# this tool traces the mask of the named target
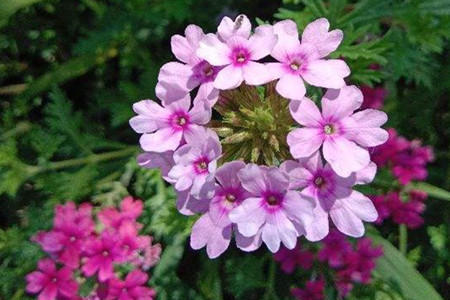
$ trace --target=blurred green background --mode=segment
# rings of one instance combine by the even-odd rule
[[[332,28],[344,30],[345,41],[334,55],[345,59],[353,70],[348,83],[384,87],[388,93],[384,108],[390,118],[388,125],[409,139],[417,138],[434,147],[436,157],[429,169],[429,183],[450,191],[450,70],[449,66],[450,0],[408,1],[370,0],[354,1],[288,0],[282,1],[132,0],[0,0],[0,279],[0,299],[25,299],[23,276],[34,268],[36,261],[44,254],[28,240],[36,231],[50,228],[54,204],[70,200],[78,202],[89,201],[103,205],[116,203],[125,195],[130,193],[146,200],[145,230],[162,242],[165,253],[160,267],[155,270],[152,283],[157,287],[161,299],[216,299],[214,274],[220,262],[224,271],[222,279],[225,299],[257,299],[264,294],[264,281],[246,285],[243,281],[251,275],[234,270],[233,265],[250,265],[265,268],[262,253],[250,258],[231,250],[218,262],[208,262],[204,253],[190,251],[185,241],[192,221],[178,214],[173,207],[174,195],[163,183],[158,172],[138,168],[134,156],[139,153],[138,136],[129,128],[128,121],[133,115],[132,104],[142,99],[154,99],[154,90],[160,66],[174,58],[170,50],[170,36],[182,33],[188,24],[197,24],[207,32],[213,32],[223,16],[248,15],[254,24],[289,18],[295,20],[301,29],[309,22],[320,17],[328,17]],[[410,234],[408,259],[445,299],[450,299],[450,202],[431,196],[426,204],[425,225]],[[282,277],[277,281],[278,293],[287,297],[289,284],[299,284]],[[384,236],[395,241],[392,226],[382,230]],[[375,299],[375,288],[362,294],[368,299]],[[397,299],[411,299],[400,291]]]

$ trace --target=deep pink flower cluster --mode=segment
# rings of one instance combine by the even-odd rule
[[[282,270],[288,273],[292,273],[297,265],[306,270],[310,269],[314,261],[324,263],[330,268],[335,279],[333,283],[341,296],[345,297],[353,288],[354,283],[369,284],[371,280],[371,274],[376,265],[376,259],[383,254],[382,248],[373,246],[371,240],[367,238],[359,239],[354,246],[348,239],[348,238],[337,230],[331,230],[329,234],[321,241],[322,245],[320,249],[316,255],[312,252],[301,247],[291,250],[283,248],[275,254],[274,259],[281,263]],[[322,277],[321,279],[309,281],[304,289],[294,288],[291,292],[297,299],[308,300],[325,299],[323,294],[325,281]],[[313,260],[315,255],[318,260]]]
[[[387,132],[380,127],[387,121],[386,113],[372,109],[360,110],[363,100],[362,92],[356,86],[346,86],[344,79],[351,73],[344,60],[327,58],[341,43],[344,34],[339,29],[329,31],[329,22],[322,18],[307,25],[300,38],[296,23],[289,20],[270,25],[261,25],[253,30],[247,16],[241,15],[234,20],[224,17],[215,33],[205,33],[197,25],[188,25],[184,36],[176,35],[171,39],[172,52],[179,61],[166,63],[160,70],[156,92],[161,104],[151,100],[144,100],[134,104],[133,108],[137,115],[130,120],[131,127],[141,135],[140,144],[145,152],[138,157],[139,165],[149,168],[160,168],[165,179],[174,186],[178,196],[177,207],[183,215],[202,214],[192,228],[191,245],[194,249],[205,247],[210,258],[215,258],[225,251],[234,235],[238,247],[245,251],[254,251],[264,242],[271,252],[277,252],[281,243],[288,249],[294,249],[298,237],[305,235],[307,239],[314,241],[322,239],[329,233],[329,217],[340,231],[350,236],[359,237],[364,233],[363,221],[369,222],[376,221],[377,213],[370,199],[353,189],[354,185],[369,183],[375,177],[376,167],[370,160],[368,148],[383,144],[388,138]],[[238,157],[224,162],[223,144],[217,133],[211,129],[212,111],[226,99],[220,96],[228,90],[238,90],[243,86],[258,86],[269,89],[288,100],[285,108],[290,120],[299,125],[286,135],[274,139],[282,139],[287,148],[285,152],[296,160],[276,159],[276,165],[256,165],[252,159]],[[305,84],[328,89],[318,105],[307,97]],[[265,135],[257,129],[247,134],[257,139]],[[264,117],[261,126],[255,128],[267,128]]]
[[[28,293],[39,294],[38,300],[71,299],[90,299],[95,296],[99,299],[153,299],[156,291],[146,286],[149,277],[145,271],[158,262],[161,249],[160,244],[152,244],[152,237],[139,235],[139,231],[142,225],[137,222],[137,218],[141,215],[143,207],[142,201],[127,197],[121,202],[119,210],[113,207],[103,208],[97,215],[99,221],[97,225],[93,218],[92,205],[88,203],[81,204],[79,208],[72,202],[55,207],[54,227],[49,232],[40,232],[31,239],[38,243],[50,257],[38,261],[38,270],[31,273],[26,276],[27,285],[26,289]],[[97,289],[91,296],[83,298],[78,294],[79,282],[84,282],[88,278],[95,276],[97,283]],[[130,265],[126,270],[132,269],[122,281],[119,275],[120,265]]]
[[[426,200],[427,196],[425,192],[417,190],[411,190],[403,196],[404,200],[402,199],[402,195],[398,192],[390,192],[385,195],[379,195],[371,197],[376,208],[379,213],[379,216],[375,223],[380,225],[385,219],[392,218],[393,222],[397,224],[405,224],[408,228],[413,229],[420,227],[424,221],[421,215],[425,209],[424,201]]]
[[[383,87],[379,87],[361,86],[361,91],[364,97],[364,99],[363,103],[361,107],[363,109],[380,109],[382,108],[384,104],[384,100],[387,94],[387,92]]]
[[[397,178],[402,185],[406,185],[414,180],[425,180],[428,174],[427,172],[426,165],[434,159],[433,149],[429,146],[422,146],[420,140],[414,140],[410,141],[398,134],[394,128],[388,128],[389,138],[386,143],[373,149],[372,154],[372,160],[380,167],[387,167],[391,170],[393,175]]]

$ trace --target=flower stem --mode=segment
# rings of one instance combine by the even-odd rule
[[[404,255],[408,254],[407,253],[407,245],[408,233],[407,228],[405,224],[400,224],[399,227],[399,251]]]
[[[264,295],[263,299],[266,300],[271,300],[278,299],[275,292],[275,283],[276,267],[276,263],[272,256],[270,254],[269,256],[269,271],[266,289]]]

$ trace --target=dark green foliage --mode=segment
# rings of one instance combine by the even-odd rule
[[[249,255],[232,249],[217,260],[208,260],[204,250],[193,252],[189,246],[189,231],[196,218],[182,216],[175,208],[175,193],[162,179],[159,171],[140,168],[134,158],[139,151],[138,136],[128,127],[128,120],[133,115],[132,104],[142,99],[155,99],[154,90],[160,66],[174,58],[170,51],[170,36],[182,33],[187,24],[196,23],[210,33],[224,14],[246,13],[252,20],[271,23],[278,19],[294,19],[301,30],[308,23],[320,17],[329,18],[332,29],[339,28],[345,33],[344,42],[332,57],[343,57],[353,71],[347,83],[385,86],[389,93],[384,107],[390,116],[389,125],[409,139],[417,138],[434,147],[436,158],[430,169],[429,184],[414,186],[428,192],[426,226],[411,233],[406,256],[387,245],[390,255],[383,260],[374,283],[369,286],[357,285],[350,299],[410,299],[415,296],[430,298],[435,294],[410,265],[408,259],[446,300],[450,297],[450,269],[449,236],[450,204],[448,191],[450,187],[450,73],[449,69],[450,5],[449,0],[364,0],[358,1],[336,0],[235,1],[179,0],[2,0],[0,4],[0,180],[0,299],[28,299],[24,292],[24,276],[35,268],[36,261],[44,254],[29,240],[37,231],[50,229],[54,205],[70,200],[78,202],[91,201],[97,206],[116,205],[128,193],[144,200],[143,230],[163,245],[161,261],[151,272],[151,282],[162,299],[288,299],[291,286],[304,286],[306,279],[319,275],[300,270],[292,275],[283,274],[265,249]],[[374,186],[361,188],[364,193],[381,193],[393,177],[381,171]],[[392,243],[397,244],[397,227],[389,225],[379,231]],[[308,92],[316,101],[323,91],[308,88]],[[336,300],[336,290],[327,286],[328,299]]]

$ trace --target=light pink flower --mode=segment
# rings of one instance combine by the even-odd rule
[[[38,300],[72,299],[77,295],[78,285],[76,281],[72,277],[73,274],[71,269],[67,267],[64,267],[58,270],[54,262],[51,259],[45,258],[38,261],[38,270],[31,273],[26,276],[27,285],[26,290],[28,293],[37,294],[39,293]]]
[[[107,299],[114,300],[112,299],[125,300],[152,300],[156,296],[156,292],[152,289],[146,286],[148,279],[148,275],[140,270],[134,270],[127,274],[124,281],[114,278],[109,281],[108,295]]]
[[[239,36],[245,39],[249,39],[251,32],[251,25],[250,21],[247,16],[243,15],[238,15],[234,21],[230,18],[226,16],[222,19],[219,25],[217,34],[221,41],[225,41],[236,36]]]
[[[273,26],[275,34],[278,36],[278,41],[271,53],[272,58],[273,56],[280,63],[269,63],[267,66],[273,76],[273,79],[280,79],[276,86],[277,92],[283,97],[294,100],[302,100],[306,92],[304,81],[314,86],[338,89],[345,85],[344,77],[350,75],[350,70],[345,62],[339,59],[322,59],[338,48],[344,34],[339,30],[335,30],[328,32],[329,28],[329,23],[326,19],[322,18],[307,25],[302,35],[301,44],[298,38],[298,31],[295,22],[289,20],[278,22]]]
[[[254,164],[250,164],[240,171],[238,175],[243,187],[254,196],[246,199],[242,203],[230,212],[229,217],[232,222],[237,224],[238,230],[243,236],[250,237],[260,234],[262,239],[266,244],[271,252],[277,252],[281,242],[289,249],[293,249],[297,241],[297,237],[303,234],[305,226],[311,222],[314,217],[313,213],[314,203],[309,199],[302,197],[300,193],[292,190],[288,190],[289,184],[289,177],[284,173],[275,167],[258,166]]]
[[[222,148],[217,135],[211,130],[205,130],[194,138],[187,144],[179,148],[174,154],[175,165],[170,171],[168,175],[175,182],[174,186],[177,191],[185,191],[190,189],[190,194],[196,198],[211,198],[214,191],[214,175],[217,165],[217,160],[221,154]]]
[[[196,132],[202,129],[202,125],[208,123],[211,117],[211,109],[207,102],[201,101],[197,103],[190,110],[191,104],[191,100],[189,94],[182,98],[169,104],[163,104],[162,107],[155,102],[150,100],[143,100],[134,104],[133,109],[139,115],[134,117],[130,121],[131,127],[138,133],[142,133],[140,141],[141,146],[145,151],[162,153],[168,151],[175,151],[184,141],[188,141]]]
[[[352,189],[353,185],[370,183],[376,174],[376,165],[371,163],[364,169],[345,178],[339,176],[331,169],[329,164],[323,166],[321,156],[317,153],[309,159],[306,159],[300,163],[292,161],[285,161],[280,167],[281,170],[289,174],[291,179],[289,188],[294,189],[303,189],[301,193],[305,197],[315,199],[317,205],[314,210],[315,218],[314,222],[306,225],[306,238],[311,241],[317,241],[323,239],[329,233],[329,225],[328,216],[330,216],[333,222],[340,231],[348,236],[359,237],[364,234],[364,226],[362,221],[373,222],[377,219],[378,215],[372,201],[361,193]]]
[[[151,152],[145,152],[138,155],[137,160],[138,164],[142,167],[151,169],[158,168],[160,169],[163,177],[165,181],[171,182],[170,178],[168,177],[168,173],[174,165],[173,156],[174,151],[168,151],[163,153]]]
[[[222,42],[215,34],[207,34],[200,42],[200,46],[196,53],[200,57],[204,59],[214,66],[225,66],[219,72],[214,82],[214,87],[218,89],[224,90],[236,88],[244,81],[249,85],[258,85],[266,83],[272,80],[272,76],[265,65],[260,63],[254,62],[269,55],[277,40],[271,25],[263,25],[256,28],[254,34],[248,38],[246,29],[244,34],[239,34],[239,30],[234,33],[237,33],[228,37]]]
[[[228,216],[230,211],[242,203],[249,195],[247,191],[243,188],[237,175],[239,171],[245,167],[245,163],[240,161],[227,162],[216,171],[215,177],[218,182],[216,186],[214,196],[209,203],[209,211],[202,216],[194,225],[192,229],[190,243],[191,247],[196,250],[206,246],[207,253],[210,258],[215,258],[222,254],[228,247],[231,239],[234,226]],[[254,241],[241,235],[238,231],[235,231],[237,246],[246,251],[252,251],[259,247],[261,240]]]
[[[290,104],[291,113],[294,119],[304,127],[293,130],[288,134],[287,139],[293,158],[303,158],[308,157],[318,150],[323,144],[323,153],[324,157],[336,173],[343,177],[347,177],[353,172],[358,171],[366,167],[370,161],[370,156],[366,147],[372,147],[385,143],[388,138],[388,133],[380,127],[387,121],[387,115],[383,112],[377,110],[369,109],[352,113],[360,107],[363,100],[360,90],[353,86],[346,86],[339,90],[328,90],[322,99],[322,114],[314,103],[306,97],[302,102],[295,101]]]
[[[161,67],[156,88],[157,96],[168,102],[172,102],[184,97],[185,94],[193,90],[194,88],[199,87],[194,103],[205,99],[212,107],[218,99],[218,90],[213,87],[213,82],[219,72],[220,67],[213,66],[203,59],[197,56],[196,52],[199,46],[199,42],[205,35],[200,27],[193,25],[189,25],[185,31],[185,37],[178,35],[174,35],[171,39],[171,48],[177,59],[184,63],[174,62],[167,63]]]

